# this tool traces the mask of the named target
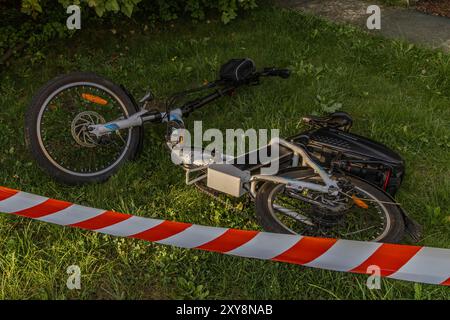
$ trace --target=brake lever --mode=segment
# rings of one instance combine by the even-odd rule
[[[143,104],[144,103],[150,101],[154,99],[154,96],[151,91],[148,91],[139,101],[139,103]]]

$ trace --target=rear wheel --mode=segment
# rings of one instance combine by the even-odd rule
[[[135,106],[123,89],[109,81],[91,73],[72,73],[53,80],[40,89],[33,99],[26,113],[25,130],[26,141],[32,154],[38,163],[46,172],[59,181],[69,184],[91,183],[104,181],[117,171],[124,162],[135,157],[138,150],[142,127],[119,130],[100,137],[91,134],[87,127],[92,125],[105,123],[122,118],[127,118],[136,112]]]
[[[258,191],[256,199],[256,206],[257,218],[266,231],[279,233],[298,234],[321,237],[340,238],[355,240],[389,242],[400,242],[404,234],[404,222],[402,214],[397,204],[392,203],[391,199],[382,191],[364,181],[354,177],[340,177],[346,184],[345,192],[335,197],[325,195],[309,190],[298,192],[290,190],[283,185],[270,182],[264,183]],[[321,179],[311,170],[305,170],[297,169],[281,175],[294,179],[318,183]],[[337,207],[342,209],[332,210]]]

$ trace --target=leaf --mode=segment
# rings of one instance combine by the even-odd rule
[[[118,12],[120,9],[120,7],[117,1],[118,0],[108,0],[105,5],[105,9],[109,11],[111,11]]]
[[[133,11],[134,5],[131,3],[124,3],[121,8],[121,10],[127,17],[131,17]]]
[[[102,17],[105,11],[105,8],[102,6],[96,6],[95,8],[96,14],[100,17]]]

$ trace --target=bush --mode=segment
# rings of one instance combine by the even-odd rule
[[[101,18],[106,12],[119,13],[119,12],[130,18],[135,10],[143,9],[148,12],[157,12],[160,19],[165,21],[175,19],[180,15],[187,13],[194,19],[205,19],[205,10],[213,9],[220,12],[223,23],[227,23],[235,18],[239,9],[250,9],[256,7],[256,0],[154,0],[150,1],[134,0],[59,0],[55,1],[43,0],[21,0],[21,11],[26,14],[36,17],[37,16],[56,2],[60,3],[64,7],[74,4],[80,5],[83,8],[89,8],[95,10],[96,14]],[[156,16],[152,13],[152,17]]]
[[[187,16],[195,20],[204,20],[209,12],[219,13],[223,23],[228,23],[235,18],[240,9],[248,10],[256,7],[256,0],[23,0],[19,1],[13,0],[0,0],[0,19],[2,23],[0,30],[0,65],[25,48],[36,57],[40,56],[39,48],[52,39],[67,37],[74,33],[66,29],[65,21],[68,17],[64,8],[75,3],[81,7],[83,22],[96,20],[107,21],[122,16],[134,19],[134,14],[139,13],[140,18],[148,19],[152,22],[173,20],[183,16]]]

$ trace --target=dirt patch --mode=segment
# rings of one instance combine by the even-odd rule
[[[365,21],[367,17],[366,11],[368,6],[372,4],[370,0],[344,0],[346,1],[338,0],[278,0],[278,3],[283,6],[302,10],[302,11],[318,15],[336,22],[347,22],[356,24],[365,25]]]
[[[450,18],[450,1],[446,0],[420,0],[416,5],[417,10],[428,14],[446,17]]]
[[[373,0],[277,0],[280,4],[293,9],[298,10],[314,15],[318,15],[329,20],[340,23],[349,23],[360,27],[364,30],[375,34],[379,34],[392,39],[401,39],[414,43],[427,45],[433,48],[439,48],[450,53],[450,19],[420,12],[412,8],[385,6],[381,6],[382,12],[382,19],[381,30],[368,30],[366,24],[368,15],[367,8]],[[450,13],[450,0],[420,0],[417,4],[419,8],[440,9],[435,14]],[[427,7],[422,6],[427,2]],[[439,4],[433,7],[431,4]],[[413,0],[409,2],[413,5]]]

